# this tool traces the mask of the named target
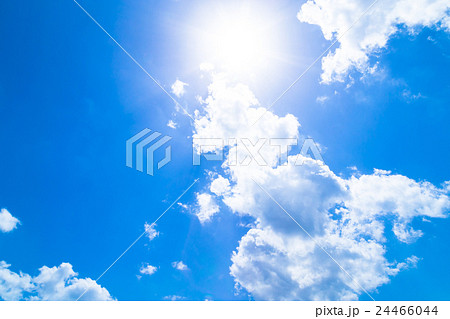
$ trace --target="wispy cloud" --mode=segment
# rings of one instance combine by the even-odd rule
[[[156,224],[153,224],[151,225],[147,223],[144,224],[146,225],[144,225],[147,236],[148,237],[150,241],[154,239],[159,236],[159,232],[155,230]]]
[[[170,301],[178,301],[183,300],[186,298],[178,295],[168,295],[170,296],[166,296],[162,299]]]
[[[320,96],[316,98],[316,102],[320,104],[324,104],[328,99],[329,101],[329,97],[327,96]]]

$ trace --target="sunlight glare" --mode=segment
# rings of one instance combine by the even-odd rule
[[[222,68],[236,72],[241,71],[245,72],[254,71],[255,68],[263,66],[270,54],[273,44],[274,46],[272,33],[264,16],[260,15],[245,8],[235,8],[226,10],[222,8],[217,14],[211,15],[205,22],[200,39],[200,53],[205,59]]]

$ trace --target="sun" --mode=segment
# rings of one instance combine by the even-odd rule
[[[212,8],[208,8],[207,13],[202,14],[203,19],[198,31],[194,36],[194,40],[197,44],[197,54],[201,55],[204,60],[228,71],[239,72],[250,72],[256,69],[264,66],[271,54],[275,45],[273,28],[270,27],[270,19],[266,16],[248,6],[242,5],[229,5],[228,7]]]
[[[265,46],[263,27],[256,22],[252,17],[246,15],[240,14],[227,17],[223,17],[222,21],[217,21],[212,27],[209,42],[212,47],[212,57],[219,63],[223,64],[227,67],[232,68],[244,68],[255,63],[263,57],[266,53],[267,48]]]

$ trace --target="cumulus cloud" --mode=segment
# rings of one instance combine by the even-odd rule
[[[416,216],[438,218],[445,218],[450,207],[449,190],[448,184],[444,184],[442,188],[436,187],[430,183],[426,182],[417,182],[405,176],[399,175],[393,175],[389,172],[376,170],[373,175],[363,175],[359,177],[353,176],[346,182],[349,188],[349,193],[350,197],[346,203],[349,209],[354,212],[352,218],[367,219],[390,215],[394,217],[395,222],[393,230],[398,239],[409,244],[421,236],[423,232],[412,229],[409,224]]]
[[[211,220],[211,219],[215,214],[219,212],[219,207],[216,203],[212,195],[207,193],[197,193],[196,195],[197,203],[198,207],[195,213],[199,220],[202,224],[206,223]]]
[[[185,271],[189,269],[186,264],[185,265],[183,261],[177,261],[172,263],[172,267],[176,269],[181,271]]]
[[[152,275],[157,271],[157,267],[147,264],[145,265],[143,265],[140,269],[140,273],[144,275]]]
[[[447,188],[438,188],[428,183],[419,183],[400,175],[365,175],[345,180],[332,173],[327,166],[320,165],[317,161],[310,159],[302,166],[291,165],[264,169],[253,173],[256,178],[240,171],[232,170],[232,177],[236,184],[231,194],[222,200],[234,211],[254,217],[257,221],[257,227],[249,231],[241,240],[232,260],[231,272],[239,286],[243,287],[258,299],[306,299],[310,300],[337,299],[342,300],[355,299],[366,290],[375,290],[378,286],[389,282],[389,278],[405,268],[386,259],[384,218],[391,215],[395,222],[392,231],[401,242],[410,243],[422,235],[421,231],[413,230],[409,224],[416,216],[444,217],[450,206]],[[308,231],[307,235],[250,179],[255,179],[288,213]],[[352,277],[348,277],[315,243],[319,242]]]
[[[386,47],[390,38],[401,30],[406,28],[410,32],[415,32],[416,28],[436,26],[450,31],[450,18],[448,12],[450,4],[447,0],[395,0],[391,1],[379,0],[349,31],[348,29],[371,4],[374,0],[308,0],[301,8],[297,16],[300,21],[319,26],[326,40],[333,41],[338,40],[339,47],[330,53],[322,59],[322,67],[323,71],[322,78],[323,82],[328,83],[334,81],[343,81],[348,72],[353,68],[363,73],[369,73],[374,72],[376,65],[370,65],[369,58],[372,54]],[[345,32],[345,36],[341,37]]]
[[[220,175],[219,175],[211,182],[210,187],[210,191],[216,195],[221,196],[229,193],[231,189],[229,180]]]
[[[331,231],[324,236],[316,238],[350,275],[358,281],[358,285],[342,271],[336,263],[332,260],[308,238],[298,235],[285,236],[281,233],[272,231],[269,227],[264,227],[250,230],[241,240],[238,248],[231,259],[233,263],[230,269],[239,287],[243,287],[257,299],[268,300],[351,300],[356,299],[362,292],[359,284],[367,290],[371,290],[389,281],[388,277],[396,272],[395,267],[390,265],[383,256],[385,251],[382,245],[368,241],[358,241],[351,238],[343,238]]]
[[[1,209],[0,212],[0,231],[5,232],[9,232],[17,228],[17,225],[21,222],[15,217],[6,209]]]
[[[403,261],[390,261],[386,256],[386,232],[392,232],[401,242],[410,243],[419,238],[423,233],[410,227],[415,218],[447,218],[450,207],[450,183],[437,187],[427,182],[417,182],[407,177],[382,170],[375,170],[373,174],[363,175],[357,173],[349,178],[340,177],[321,161],[299,155],[290,155],[285,163],[280,164],[279,157],[285,155],[265,144],[261,149],[268,165],[259,165],[254,161],[245,162],[245,165],[230,165],[230,157],[237,155],[239,164],[247,156],[237,143],[229,146],[222,166],[224,175],[216,174],[210,185],[211,194],[199,194],[204,208],[203,218],[218,213],[217,200],[221,202],[237,214],[252,217],[255,221],[251,229],[241,239],[232,257],[231,275],[235,278],[237,288],[250,292],[256,299],[269,300],[321,300],[325,299],[354,300],[366,291],[373,291],[378,287],[389,282],[391,277],[416,265],[419,259],[413,256]],[[225,76],[216,74],[210,87],[208,97],[202,101],[203,110],[196,112],[197,119],[194,136],[205,138],[211,137],[223,139],[246,137],[256,138],[269,137],[295,138],[299,136],[298,130],[300,125],[293,115],[279,117],[268,111],[257,125],[251,126],[255,119],[266,110],[260,106],[255,96],[245,85],[230,83]],[[274,198],[308,233],[304,232],[273,200]],[[392,229],[385,229],[387,218],[393,221]],[[335,261],[339,263],[351,276],[342,271]],[[331,259],[320,247],[324,248],[335,260]],[[297,165],[299,157],[302,165]]]
[[[269,138],[278,137],[297,137],[299,124],[297,120],[294,116],[289,114],[284,117],[279,117],[271,112],[266,112],[265,108],[259,106],[259,102],[248,87],[240,83],[232,83],[224,74],[213,74],[213,81],[208,88],[209,94],[207,98],[202,100],[202,110],[194,112],[196,113],[195,131],[193,135],[194,147],[197,140],[218,138],[225,140],[233,138],[247,138],[253,141],[257,139],[265,137]],[[270,160],[272,152],[267,151],[267,159]],[[249,125],[255,122],[255,125]],[[258,122],[255,121],[260,118]]]
[[[172,93],[179,97],[183,96],[185,92],[185,87],[189,85],[188,84],[177,79],[172,85],[171,87]]]
[[[93,280],[89,278],[81,279],[77,277],[79,275],[73,269],[72,265],[68,263],[63,263],[57,267],[51,267],[44,266],[39,269],[39,274],[34,277],[21,272],[17,273],[10,270],[10,265],[4,261],[0,261],[0,299],[7,300],[76,300],[85,290],[89,288],[82,298],[82,300],[113,300],[109,292],[104,288],[99,285]]]
[[[24,292],[32,291],[36,287],[32,282],[32,278],[29,274],[17,273],[13,272],[8,268],[11,266],[4,261],[0,261],[0,298],[4,300],[18,300],[22,299]]]

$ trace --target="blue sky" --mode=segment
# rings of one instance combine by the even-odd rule
[[[0,232],[0,259],[11,265],[9,271],[37,276],[41,267],[70,263],[79,278],[96,278],[143,232],[145,223],[151,223],[198,177],[200,181],[180,200],[188,209],[175,205],[157,224],[158,237],[152,240],[143,237],[98,283],[116,300],[163,300],[176,296],[188,300],[225,300],[290,299],[274,291],[260,291],[245,277],[242,268],[230,274],[231,256],[251,228],[264,229],[254,224],[255,215],[237,211],[218,196],[215,200],[220,210],[208,223],[199,223],[196,193],[210,193],[211,176],[219,173],[232,181],[238,172],[227,175],[220,163],[203,162],[200,167],[192,166],[192,135],[202,133],[183,112],[177,111],[173,101],[101,30],[72,1],[30,2],[1,2],[1,36],[4,48],[0,53],[3,68],[0,77],[0,151],[0,205],[20,221],[15,230]],[[427,181],[441,189],[444,182],[450,180],[449,160],[449,99],[450,40],[448,30],[436,23],[427,26],[413,23],[388,36],[386,45],[367,53],[369,66],[378,65],[374,72],[349,67],[342,80],[323,81],[324,70],[320,60],[270,111],[281,118],[292,113],[301,124],[300,135],[312,137],[322,148],[324,161],[331,171],[347,182],[353,176],[372,176],[374,168],[392,171],[391,176],[405,176],[418,183]],[[81,1],[81,5],[169,91],[177,78],[189,84],[179,102],[192,114],[203,107],[195,96],[208,97],[208,84],[215,81],[214,76],[199,69],[201,62],[211,62],[204,34],[214,21],[242,9],[238,2],[220,1],[115,1]],[[222,71],[220,61],[214,61],[217,74],[222,72],[234,82],[244,83],[264,107],[270,105],[331,43],[322,36],[326,24],[301,22],[297,17],[304,1],[248,1],[246,9],[260,20],[262,31],[271,45],[269,58],[254,68],[238,72]],[[418,203],[414,211],[436,206],[436,211],[416,215],[407,222],[424,234],[412,243],[401,242],[390,230],[398,217],[383,214],[384,238],[378,242],[387,250],[381,256],[391,263],[402,262],[416,255],[419,260],[369,290],[376,300],[448,300],[450,279],[447,269],[450,253],[449,219],[433,218],[432,214],[448,216],[448,206]],[[125,141],[145,127],[171,136],[172,161],[152,177],[125,166]],[[339,287],[327,288],[324,280],[317,290],[336,289],[336,294],[314,295],[324,299],[342,295]],[[142,275],[138,270],[147,263],[158,268],[153,275]],[[175,261],[183,261],[189,269],[181,271],[171,266]],[[361,300],[370,300],[362,291],[354,295]],[[176,130],[167,126],[169,119],[177,123]],[[448,203],[448,189],[440,197]],[[285,264],[274,265],[282,274]],[[293,296],[310,296],[300,291]],[[284,214],[273,209],[273,214]]]

